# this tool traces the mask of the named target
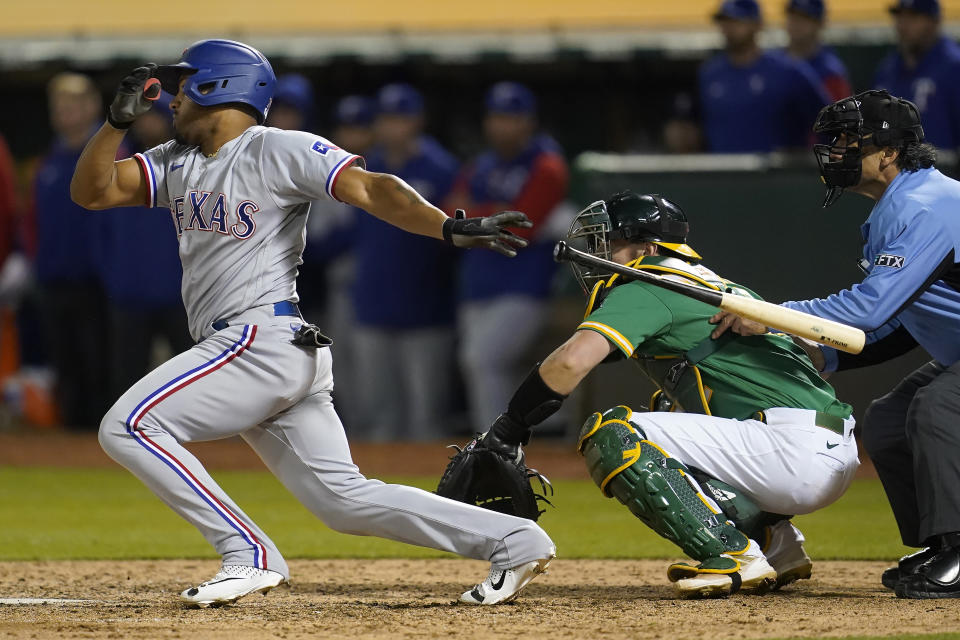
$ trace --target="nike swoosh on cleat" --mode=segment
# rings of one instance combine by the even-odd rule
[[[229,577],[220,580],[204,583],[203,587],[204,586],[208,586],[217,584],[232,580],[241,580],[244,578],[238,577]]]
[[[503,586],[505,581],[506,571],[503,571],[497,583],[495,584],[491,583],[494,590],[500,590]]]
[[[839,443],[836,443],[832,444],[828,442],[826,445],[827,450],[828,449],[831,449],[836,447],[839,446]]]

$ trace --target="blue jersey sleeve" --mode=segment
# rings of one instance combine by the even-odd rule
[[[954,250],[952,237],[937,218],[927,212],[918,216],[895,237],[887,242],[876,256],[870,273],[861,283],[826,298],[804,301],[784,302],[784,306],[870,331],[877,330],[885,325],[918,295],[938,278],[945,263],[952,264]]]
[[[794,75],[794,80],[791,84],[793,89],[793,95],[789,105],[794,112],[791,116],[802,125],[802,130],[809,135],[821,109],[831,102],[830,98],[818,76],[809,64],[797,61],[793,63]]]

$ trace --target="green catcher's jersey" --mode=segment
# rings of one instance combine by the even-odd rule
[[[776,407],[811,409],[846,419],[853,413],[850,406],[837,400],[834,389],[820,377],[806,353],[786,335],[769,333],[757,336],[736,336],[715,344],[716,349],[684,371],[675,390],[699,395],[703,408],[684,405],[684,409],[735,419],[748,419],[757,412]],[[647,375],[674,400],[664,380],[670,367],[681,362],[686,352],[709,340],[714,327],[707,320],[719,311],[714,307],[674,292],[638,280],[617,285],[615,276],[595,289],[585,319],[577,329],[594,331],[602,335],[625,356],[636,360]],[[652,256],[633,261],[630,266],[684,282],[760,298],[748,289],[722,279],[701,265],[693,265],[671,258]]]

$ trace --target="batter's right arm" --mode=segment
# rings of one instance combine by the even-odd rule
[[[132,158],[119,161],[115,161],[118,149],[125,134],[124,130],[115,129],[109,124],[104,124],[87,144],[76,166],[70,187],[70,194],[74,202],[88,209],[103,209],[115,207],[144,205],[147,200],[147,185],[138,163]]]
[[[160,89],[157,79],[152,78],[154,65],[147,65],[136,69],[123,79],[108,112],[107,121],[87,144],[78,162],[71,182],[70,191],[72,200],[87,209],[103,209],[115,207],[142,205],[147,202],[148,190],[145,177],[134,159],[115,161],[116,155],[127,129],[137,117],[150,109],[152,101],[159,97]]]

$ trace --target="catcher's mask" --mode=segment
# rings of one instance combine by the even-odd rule
[[[686,216],[679,206],[657,194],[637,194],[630,191],[623,191],[606,200],[599,200],[587,206],[577,215],[568,231],[567,238],[573,246],[592,255],[608,260],[612,259],[612,242],[619,239],[634,242],[652,242],[689,262],[700,262],[701,256],[685,243],[689,228]],[[613,273],[602,269],[571,263],[576,279],[589,296],[597,282],[610,278]]]
[[[924,135],[917,107],[910,101],[895,97],[884,90],[869,90],[838,101],[822,109],[814,125],[814,131],[819,141],[814,147],[814,153],[818,163],[822,179],[827,188],[823,206],[828,207],[838,199],[845,188],[859,184],[862,172],[862,162],[867,148],[901,147],[908,142],[924,142]]]

